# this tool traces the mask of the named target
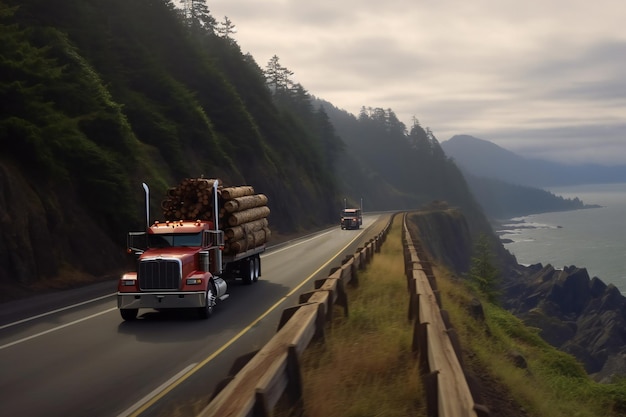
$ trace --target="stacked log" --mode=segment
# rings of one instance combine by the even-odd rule
[[[262,194],[258,194],[254,195],[248,195],[236,198],[224,202],[224,208],[227,212],[231,213],[253,208],[259,207],[267,205],[268,200],[266,196]],[[221,196],[224,196],[223,192]]]
[[[225,239],[224,253],[230,255],[241,253],[259,246],[267,242],[271,235],[267,219],[270,213],[267,197],[263,194],[256,194],[253,187],[247,186],[223,187],[220,180],[199,178],[200,179],[185,179],[177,186],[169,189],[166,196],[161,205],[165,220],[175,221],[180,219],[203,220],[213,220],[213,185],[216,180],[218,184],[219,224],[224,231]]]
[[[161,207],[165,220],[174,221],[184,219],[190,219],[211,220],[213,215],[212,210],[212,194],[214,181],[218,181],[218,187],[221,182],[217,179],[208,179],[200,178],[198,179],[185,179],[177,186],[168,190],[166,198],[162,202]]]
[[[244,252],[266,243],[269,239],[271,234],[267,219],[270,213],[270,209],[267,205],[268,199],[264,194],[256,194],[252,186],[240,186],[223,188],[219,190],[222,202],[220,211],[221,221],[225,226],[225,243],[224,254],[234,254]]]

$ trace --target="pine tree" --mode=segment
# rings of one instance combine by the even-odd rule
[[[499,283],[499,272],[493,264],[491,258],[491,253],[487,237],[481,233],[476,243],[474,249],[474,255],[471,260],[471,265],[469,273],[469,277],[472,283],[476,286],[478,290],[486,296],[491,303],[496,303],[499,293],[497,288]]]
[[[293,84],[293,82],[290,78],[294,73],[280,64],[278,55],[274,55],[268,62],[265,72],[266,81],[268,85],[273,92],[289,90]]]
[[[229,41],[234,43],[234,40],[231,35],[237,32],[236,27],[232,21],[226,16],[225,16],[223,21],[218,23],[216,27],[216,31],[219,36]]]

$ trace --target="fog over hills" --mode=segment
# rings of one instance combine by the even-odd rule
[[[441,143],[444,152],[450,157],[465,171],[479,177],[491,178],[514,184],[542,188],[547,187],[586,184],[626,182],[626,165],[606,166],[595,164],[570,165],[538,159],[526,158],[503,148],[491,142],[468,135],[457,135]]]

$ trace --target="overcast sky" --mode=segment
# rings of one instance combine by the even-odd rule
[[[309,93],[357,116],[362,106],[390,109],[410,128],[413,115],[442,142],[457,134],[466,134],[490,141],[521,155],[568,162],[626,163],[626,7],[623,0],[474,0],[315,0],[206,0],[211,13],[220,22],[226,16],[236,25],[237,33],[233,35],[244,53],[250,53],[263,70],[273,55],[277,55],[282,66],[294,72],[293,80],[301,84]]]

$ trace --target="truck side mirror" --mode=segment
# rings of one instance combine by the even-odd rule
[[[127,236],[127,252],[142,253],[146,250],[148,246],[147,241],[147,232],[129,232]]]

